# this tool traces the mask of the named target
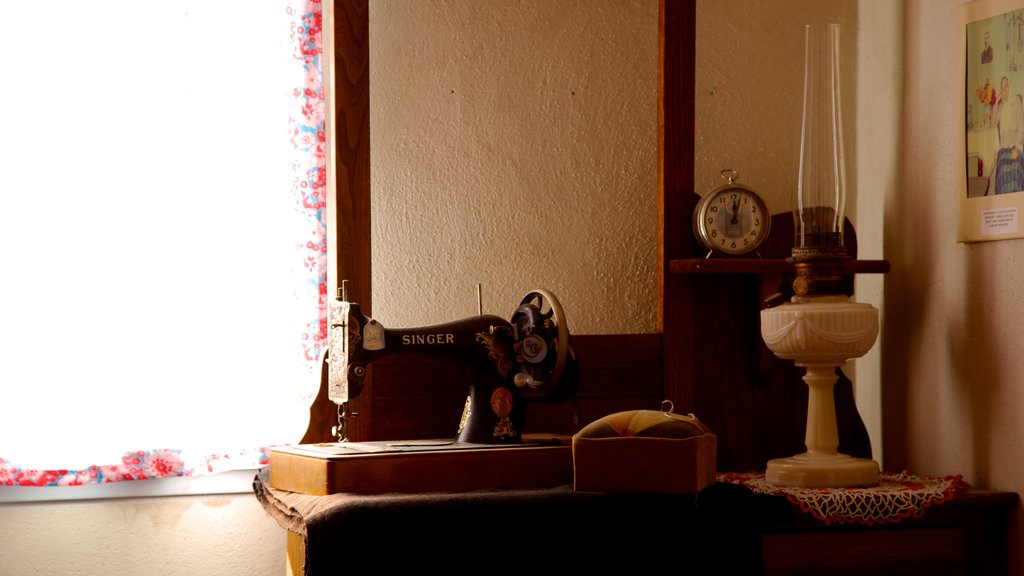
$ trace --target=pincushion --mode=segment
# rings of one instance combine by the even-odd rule
[[[635,410],[611,414],[589,424],[573,436],[572,444],[575,490],[584,491],[695,494],[716,481],[716,436],[693,415],[681,415],[670,412],[647,410]]]

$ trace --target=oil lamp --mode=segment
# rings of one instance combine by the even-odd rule
[[[800,162],[795,211],[795,240],[790,259],[796,270],[791,301],[761,311],[761,336],[772,353],[805,369],[804,381],[809,387],[805,443],[807,452],[767,462],[766,480],[773,484],[804,487],[841,487],[877,485],[880,471],[877,462],[840,453],[833,389],[838,378],[836,372],[849,359],[861,357],[871,349],[878,335],[878,310],[869,304],[850,301],[843,279],[843,263],[848,259],[843,238],[846,199],[840,88],[839,28],[837,24],[805,26],[805,70]]]

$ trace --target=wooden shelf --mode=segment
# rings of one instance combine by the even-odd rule
[[[795,264],[786,259],[778,258],[763,259],[755,258],[687,258],[669,260],[669,272],[675,274],[783,274],[795,271]],[[875,273],[889,273],[890,266],[888,260],[849,260],[843,263],[844,272],[852,274]]]

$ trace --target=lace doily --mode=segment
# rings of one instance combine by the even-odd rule
[[[954,475],[942,477],[921,477],[905,471],[898,473],[881,473],[878,486],[855,488],[805,488],[780,486],[767,482],[763,473],[720,473],[717,481],[744,485],[756,493],[783,496],[802,510],[827,524],[849,524],[858,523],[868,525],[892,523],[922,515],[930,507],[950,500],[968,488],[961,475]]]

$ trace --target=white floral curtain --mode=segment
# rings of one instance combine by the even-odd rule
[[[84,3],[67,0],[47,4],[11,3],[0,20],[0,70],[5,78],[0,113],[0,485],[71,485],[203,474],[265,465],[269,446],[297,442],[305,431],[309,406],[319,387],[319,356],[326,342],[325,145],[321,50],[321,3],[304,0],[268,3],[239,0],[165,0],[155,4],[109,0]]]

